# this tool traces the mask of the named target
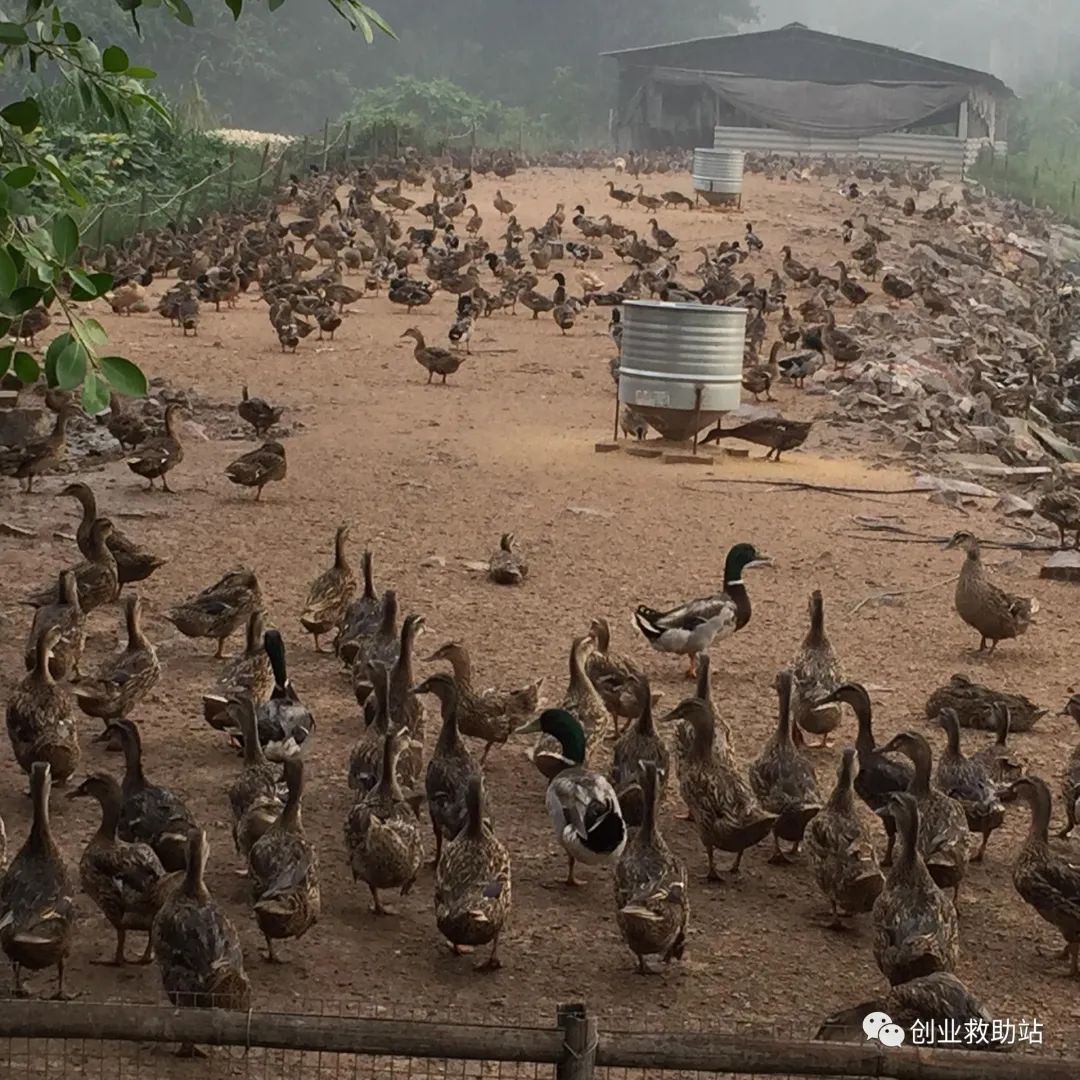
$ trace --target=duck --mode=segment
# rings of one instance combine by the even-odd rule
[[[615,891],[616,919],[623,939],[637,960],[639,974],[650,974],[647,957],[658,956],[666,963],[683,957],[689,917],[688,879],[686,866],[669,848],[657,824],[657,812],[660,799],[658,769],[654,761],[646,761],[642,763],[641,786],[643,803],[640,827],[632,835],[623,850],[615,869]]]
[[[255,707],[250,697],[241,693],[233,693],[227,701],[231,721],[240,732],[243,745],[243,762],[241,771],[227,791],[232,819],[232,833],[237,854],[244,860],[244,868],[237,873],[247,876],[247,858],[252,846],[277,819],[284,805],[279,792],[280,768],[268,762],[259,739]]]
[[[887,271],[882,278],[881,287],[883,292],[894,300],[905,300],[911,298],[916,291],[913,283],[892,271]]]
[[[86,640],[86,616],[79,603],[78,588],[74,572],[67,569],[60,574],[56,601],[36,609],[24,652],[25,669],[30,672],[37,661],[38,642],[49,629],[55,627],[60,631],[49,660],[49,670],[54,680],[76,679],[81,677],[80,664]]]
[[[501,537],[499,547],[489,560],[488,575],[492,582],[503,585],[518,585],[524,582],[528,574],[528,562],[515,547],[515,537],[513,533],[505,533]]]
[[[457,726],[462,735],[483,741],[485,745],[479,762],[482,767],[492,747],[506,743],[512,730],[537,711],[543,677],[519,689],[507,690],[491,688],[479,692],[474,688],[472,662],[468,651],[462,643],[452,641],[443,645],[427,658],[428,662],[446,661],[451,665],[457,692]]]
[[[643,674],[638,666],[626,657],[612,652],[610,626],[606,618],[598,616],[591,621],[590,630],[593,646],[589,653],[585,666],[586,675],[599,694],[612,718],[616,740],[620,736],[619,718],[631,720],[640,715],[639,686],[638,681]]]
[[[778,360],[778,366],[782,377],[790,381],[796,389],[805,389],[805,379],[815,374],[824,363],[822,355],[813,348],[790,354]]]
[[[642,184],[637,185],[636,201],[647,210],[654,211],[659,210],[663,205],[663,200],[657,197],[645,194]]]
[[[645,796],[641,774],[647,763],[653,763],[656,773],[655,782],[657,797],[663,797],[670,769],[670,753],[664,740],[657,730],[654,721],[651,689],[647,677],[639,675],[635,687],[639,703],[639,715],[615,741],[610,777],[619,800],[621,813],[628,826],[639,827],[645,818]]]
[[[1014,756],[1008,745],[1008,740],[1011,729],[1010,715],[1007,706],[999,702],[992,706],[995,728],[995,742],[971,755],[971,760],[981,765],[995,784],[1007,784],[1027,771],[1022,762]]]
[[[345,546],[350,532],[349,525],[339,525],[335,535],[333,564],[312,582],[300,621],[305,630],[314,636],[315,652],[322,652],[319,643],[319,637],[337,629],[348,607],[355,595],[358,585],[355,573],[347,558]]]
[[[1068,837],[1075,826],[1080,815],[1080,742],[1072,748],[1067,760],[1061,783],[1061,792],[1065,804],[1066,824],[1058,835],[1062,838]],[[1061,714],[1070,716],[1080,727],[1080,695],[1072,695]]]
[[[940,971],[950,972],[956,968],[959,958],[959,938],[957,911],[937,885],[923,858],[924,844],[921,837],[921,816],[918,799],[909,792],[891,795],[891,813],[896,821],[901,841],[900,853],[885,879],[884,886],[873,907],[874,955],[879,969],[893,986]]]
[[[348,786],[362,796],[374,789],[378,782],[389,724],[388,683],[389,673],[385,664],[375,660],[368,662],[365,676],[371,686],[371,694],[367,704],[375,703],[371,709],[365,708],[365,726],[360,738],[351,749],[349,757]],[[412,789],[417,778],[403,765],[412,758],[402,752],[397,756],[398,782],[405,789]]]
[[[949,682],[933,691],[927,700],[925,712],[928,719],[934,719],[942,707],[950,707],[957,713],[961,726],[993,731],[996,727],[994,706],[1000,704],[1008,710],[1010,731],[1028,732],[1040,718],[1046,715],[1046,710],[1039,707],[1025,696],[992,689],[982,684],[974,682],[965,675],[957,673],[950,677]]]
[[[57,967],[57,997],[63,999],[65,964],[72,948],[76,918],[73,885],[65,863],[51,832],[49,800],[52,781],[49,762],[39,759],[30,768],[30,789],[33,802],[33,815],[29,834],[0,880],[0,946],[14,967],[14,997],[28,997],[22,978],[23,968],[35,971],[50,967]]]
[[[257,707],[257,726],[259,737],[269,760],[281,762],[300,750],[314,731],[315,720],[310,710],[304,705],[287,673],[285,647],[280,631],[271,629],[264,633],[263,642],[273,672],[274,684],[268,699]]]
[[[723,753],[716,750],[715,727],[710,704],[699,697],[685,699],[665,717],[665,721],[684,721],[690,726],[691,740],[679,763],[680,792],[698,832],[708,858],[708,881],[723,880],[715,865],[715,850],[734,853],[735,859],[727,872],[737,875],[745,851],[761,842],[772,831],[779,815],[763,810],[746,781]]]
[[[274,679],[269,657],[264,648],[266,614],[260,609],[252,612],[247,624],[244,651],[229,661],[218,675],[214,692],[202,696],[203,717],[214,730],[228,731],[235,726],[229,700],[234,694],[246,695],[256,707],[268,701],[274,687]]]
[[[760,401],[760,394],[765,393],[767,402],[776,400],[771,393],[771,386],[780,379],[780,370],[778,362],[778,355],[783,345],[783,341],[776,341],[771,345],[769,360],[766,365],[756,365],[744,368],[742,376],[742,387],[754,396],[755,403]]]
[[[44,762],[50,766],[50,784],[55,776],[57,784],[63,784],[75,773],[81,757],[77,729],[72,711],[70,694],[54,679],[50,667],[51,657],[63,631],[55,625],[45,630],[36,642],[34,666],[12,692],[6,707],[7,729],[16,761],[25,773],[31,774],[35,763]]]
[[[738,543],[728,551],[725,561],[723,589],[716,594],[693,600],[666,611],[640,606],[633,613],[634,623],[654,650],[688,657],[688,678],[695,677],[696,655],[707,651],[716,639],[722,640],[746,626],[750,620],[752,611],[749,595],[742,580],[745,570],[771,565],[771,559],[759,552],[752,543]]]
[[[858,770],[854,782],[854,790],[860,798],[881,820],[887,836],[887,849],[881,865],[891,867],[896,835],[896,827],[891,812],[891,795],[908,790],[913,782],[914,769],[907,760],[888,756],[876,743],[873,731],[872,705],[868,692],[862,684],[850,682],[841,685],[819,703],[824,706],[836,703],[845,703],[855,712],[858,728],[855,746],[858,759]]]
[[[441,725],[439,735],[425,772],[425,792],[435,840],[434,867],[438,867],[442,854],[444,839],[453,840],[467,822],[466,791],[471,780],[481,774],[480,767],[466,747],[457,726],[458,697],[455,680],[449,673],[439,672],[429,677],[412,689],[416,695],[432,694],[439,699],[441,706]]]
[[[351,680],[357,703],[363,708],[371,692],[371,685],[367,675],[367,668],[370,662],[378,662],[390,668],[397,662],[400,646],[399,630],[397,623],[398,605],[396,591],[391,589],[385,592],[382,601],[379,625],[373,634],[358,640],[352,663]]]
[[[502,194],[501,189],[498,189],[493,200],[494,207],[499,214],[504,217],[512,213],[516,207],[516,204],[506,199]]]
[[[986,651],[989,642],[989,655],[993,654],[999,641],[1013,639],[1026,633],[1039,607],[1037,600],[1007,593],[988,578],[982,563],[979,542],[973,534],[964,530],[958,530],[945,546],[946,550],[959,548],[965,552],[965,558],[955,590],[954,603],[960,618],[980,634],[979,653]]]
[[[262,607],[261,589],[255,572],[243,566],[229,571],[218,581],[167,611],[164,617],[188,638],[213,638],[217,640],[216,659],[222,659],[225,641],[241,626],[245,625],[253,612]]]
[[[855,808],[853,782],[856,769],[856,748],[847,746],[842,753],[835,786],[822,811],[810,821],[806,831],[806,846],[818,885],[832,909],[831,929],[845,928],[844,918],[869,912],[882,891],[884,880],[871,839]]]
[[[791,860],[780,851],[779,841],[783,839],[793,844],[791,855],[797,853],[808,823],[821,811],[822,805],[812,764],[793,743],[791,708],[792,676],[790,671],[781,671],[776,680],[779,706],[776,732],[766,743],[758,757],[749,766],[750,785],[764,809],[778,815],[773,831],[774,853],[770,861],[782,864]]]
[[[428,372],[427,384],[431,385],[434,374],[442,377],[442,385],[446,384],[448,375],[456,373],[466,358],[459,353],[439,347],[426,345],[423,334],[417,328],[409,328],[400,336],[413,338],[414,342],[414,357]]]
[[[152,848],[166,871],[171,872],[185,869],[187,835],[195,828],[194,817],[181,798],[169,789],[152,784],[146,779],[143,769],[142,741],[137,725],[127,718],[110,722],[106,732],[117,739],[125,759],[125,773],[122,784],[123,803],[118,824],[118,834],[121,841],[146,843]]]
[[[52,320],[50,314],[44,307],[34,306],[20,315],[14,320],[10,329],[12,335],[16,341],[24,341],[33,346],[37,335],[44,332],[51,324]]]
[[[820,590],[813,590],[809,605],[810,627],[793,661],[792,711],[795,723],[801,729],[821,736],[820,748],[829,746],[829,733],[839,725],[841,718],[839,704],[819,707],[818,703],[829,696],[844,681],[839,661],[825,632],[824,621],[823,597]]]
[[[1080,868],[1054,852],[1049,846],[1048,833],[1052,807],[1050,792],[1045,782],[1036,776],[1028,775],[1011,782],[1006,797],[1027,803],[1031,814],[1030,826],[1013,868],[1013,883],[1019,895],[1042,918],[1058,929],[1065,941],[1064,955],[1070,960],[1069,975],[1074,978],[1079,974],[1078,959],[1080,952]]]
[[[363,592],[349,602],[341,619],[334,645],[334,651],[346,666],[352,666],[362,639],[368,638],[377,632],[382,616],[382,600],[375,592],[373,580],[373,553],[368,549],[363,552],[362,563]]]
[[[265,442],[261,446],[238,457],[225,468],[225,475],[233,483],[239,486],[256,489],[255,501],[260,502],[263,488],[269,483],[284,480],[287,474],[287,464],[284,446],[278,442]]]
[[[938,715],[938,721],[947,733],[947,746],[938,758],[934,780],[937,787],[960,804],[966,816],[969,830],[982,836],[981,845],[969,861],[977,863],[982,861],[990,835],[1004,824],[1005,807],[998,797],[997,785],[982,761],[965,756],[961,748],[959,723],[956,712],[944,708]]]
[[[114,526],[106,540],[106,544],[116,563],[118,579],[120,586],[145,580],[169,561],[150,551],[133,540]],[[99,520],[95,495],[91,488],[85,483],[69,483],[60,494],[75,498],[82,508],[83,515],[76,533],[76,539],[80,550],[85,558],[91,559],[93,554],[92,537],[94,523]]]
[[[537,321],[539,314],[551,312],[555,306],[555,300],[539,292],[532,286],[527,286],[518,292],[517,301],[533,313],[533,321]]]
[[[421,614],[410,614],[403,620],[399,637],[398,657],[390,670],[388,693],[388,703],[391,728],[395,730],[403,726],[407,727],[414,743],[422,746],[424,742],[425,707],[422,701],[412,690],[415,681],[413,677],[413,656],[416,638],[423,632],[426,620]]]
[[[810,276],[810,269],[793,258],[790,246],[786,245],[781,248],[781,254],[784,256],[782,266],[784,274],[794,283],[799,284],[807,282]]]
[[[20,489],[27,494],[32,494],[34,477],[50,471],[67,457],[67,430],[71,419],[81,411],[73,403],[64,402],[57,411],[53,429],[48,435],[30,440],[21,446],[0,448],[0,474],[12,476],[20,481]]]
[[[271,405],[262,398],[249,396],[249,387],[245,384],[242,388],[242,397],[237,406],[237,412],[241,419],[252,427],[257,438],[262,438],[276,424],[280,421],[284,411],[283,407]]]
[[[651,227],[650,235],[652,236],[653,242],[661,251],[668,251],[674,248],[678,244],[678,240],[669,232],[659,227],[657,219],[654,217],[649,219],[648,223]]]
[[[1068,484],[1058,470],[1047,478],[1046,486],[1040,494],[1035,507],[1037,513],[1057,528],[1059,532],[1059,544],[1063,550],[1066,546],[1066,533],[1072,533],[1074,537],[1074,548],[1080,548],[1080,493]]]
[[[918,732],[901,732],[881,748],[882,753],[900,752],[912,762],[914,770],[908,792],[915,797],[920,815],[919,849],[928,871],[940,889],[953,889],[954,905],[958,899],[959,887],[966,873],[968,861],[968,825],[964,807],[955,799],[931,788],[932,752],[926,739]]]
[[[637,196],[633,193],[616,187],[613,181],[607,181],[606,184],[608,189],[609,197],[621,205],[626,205],[634,201]]]
[[[164,433],[145,442],[135,455],[127,459],[127,466],[137,475],[148,480],[148,490],[154,489],[154,479],[160,479],[163,491],[171,493],[166,476],[184,459],[184,448],[180,438],[180,426],[178,417],[182,406],[173,402],[166,407],[164,419]]]
[[[626,844],[627,830],[615,791],[605,776],[586,767],[586,733],[581,721],[564,708],[545,710],[527,724],[517,729],[518,734],[541,732],[558,743],[563,767],[549,782],[545,798],[547,810],[557,838],[566,853],[568,862],[567,888],[584,884],[574,873],[578,861],[591,865],[611,865],[617,862]]]
[[[828,310],[825,315],[825,322],[821,336],[823,346],[833,357],[835,368],[844,367],[849,363],[858,362],[862,355],[863,345],[852,333],[837,328],[835,316],[833,310]]]
[[[693,696],[704,702],[714,729],[713,751],[726,765],[735,768],[735,761],[732,749],[732,734],[729,725],[717,709],[713,698],[711,680],[711,661],[708,654],[701,654],[697,659],[697,681]],[[673,733],[673,744],[675,749],[677,766],[681,769],[681,762],[685,760],[691,749],[694,741],[694,728],[687,720],[682,720],[677,723]]]
[[[437,929],[447,939],[454,954],[465,948],[475,948],[491,943],[492,949],[486,960],[474,966],[476,971],[494,971],[502,967],[498,952],[499,938],[510,912],[512,891],[510,856],[505,846],[496,836],[487,816],[483,776],[478,772],[470,776],[465,791],[465,825],[447,845],[435,870],[435,908]]]
[[[155,918],[151,934],[153,951],[166,995],[175,1007],[247,1010],[251,1004],[251,986],[244,967],[242,946],[235,927],[210,893],[204,880],[209,848],[204,830],[192,829],[186,839],[184,876],[178,886],[171,891]],[[185,1043],[179,1052],[193,1057],[195,1048]]]
[[[266,943],[268,962],[278,963],[274,950],[274,941],[301,938],[318,920],[321,909],[317,851],[304,832],[301,811],[304,782],[304,762],[298,754],[285,758],[284,773],[288,796],[277,818],[252,845],[248,853],[248,875],[251,882],[254,911],[257,923]]]
[[[170,892],[179,882],[179,875],[167,874],[154,850],[144,843],[128,843],[117,838],[117,829],[123,802],[123,795],[119,783],[107,773],[93,773],[67,795],[69,799],[88,797],[96,799],[101,807],[101,822],[85,848],[79,862],[79,876],[83,891],[89,895],[116,932],[116,948],[112,964],[121,967],[126,966],[125,944],[128,931],[146,932],[146,948],[138,963],[147,964],[153,959],[151,933],[153,921]]]
[[[846,299],[856,308],[867,300],[870,295],[867,289],[849,277],[846,262],[838,261],[835,265],[840,271],[839,289]]]
[[[89,540],[90,554],[85,561],[72,568],[76,581],[80,608],[87,615],[98,607],[115,601],[119,595],[120,587],[116,561],[106,544],[113,531],[112,521],[105,518],[98,518],[91,528]],[[27,602],[30,606],[38,608],[55,603],[58,597],[57,585],[32,593]]]
[[[387,731],[383,741],[383,751],[378,782],[372,790],[363,794],[350,810],[344,826],[345,843],[354,880],[367,883],[372,899],[372,913],[378,916],[394,913],[382,904],[377,890],[395,888],[405,897],[412,888],[424,858],[423,845],[414,806],[406,799],[397,781],[396,761],[409,740],[408,730]]]
[[[142,627],[142,604],[138,594],[131,594],[125,600],[125,619],[127,642],[125,650],[104,663],[95,677],[81,680],[72,686],[72,693],[79,707],[85,714],[108,722],[127,715],[142,702],[158,682],[161,670],[156,650],[144,633]]]

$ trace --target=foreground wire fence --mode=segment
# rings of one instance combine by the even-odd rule
[[[1080,1075],[1080,1061],[1046,1054],[997,1054],[905,1047],[889,1050],[876,1043],[857,1045],[717,1032],[683,1031],[667,1033],[605,1030],[583,1005],[562,1006],[548,1027],[506,1026],[268,1012],[185,1009],[157,1006],[21,1001],[4,1001],[0,1007],[0,1075],[10,1078],[79,1078],[83,1080],[124,1080],[151,1077],[324,1080],[649,1080],[752,1077],[883,1077],[901,1080],[1073,1080]],[[197,1062],[176,1055],[178,1045],[202,1055]]]

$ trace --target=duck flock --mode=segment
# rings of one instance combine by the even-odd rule
[[[645,670],[613,649],[610,622],[598,616],[569,643],[569,684],[545,709],[542,680],[506,689],[483,687],[462,641],[448,641],[426,659],[442,667],[421,680],[413,670],[423,615],[401,610],[396,589],[377,590],[373,552],[354,570],[345,524],[334,535],[332,564],[314,580],[292,627],[345,672],[365,726],[339,771],[353,803],[341,824],[349,873],[381,917],[389,894],[432,889],[433,927],[457,954],[486,948],[479,971],[500,968],[499,938],[511,915],[513,858],[485,804],[484,768],[490,751],[518,739],[547,783],[544,803],[567,866],[562,888],[585,887],[579,867],[612,867],[616,924],[642,975],[683,956],[694,902],[711,903],[663,835],[678,828],[698,835],[708,881],[736,876],[745,856],[764,843],[779,874],[812,874],[836,930],[865,919],[888,994],[827,1019],[821,1037],[861,1039],[863,1016],[883,1009],[897,1022],[990,1020],[989,1011],[955,974],[965,939],[964,880],[1016,803],[1031,819],[1012,871],[1017,896],[1061,934],[1071,976],[1079,974],[1080,871],[1050,838],[1051,787],[1017,761],[1008,736],[1038,718],[1029,701],[956,678],[931,699],[948,743],[936,761],[923,734],[904,730],[877,742],[867,687],[847,677],[826,633],[823,594],[811,594],[807,634],[776,678],[776,729],[751,760],[739,761],[712,693],[710,651],[748,625],[753,614],[744,575],[772,561],[751,542],[729,549],[720,590],[675,606],[626,611],[652,650],[685,658],[695,690],[661,717]],[[250,1008],[254,1003],[235,920],[253,917],[272,962],[320,921],[320,855],[302,825],[307,750],[319,727],[288,675],[283,631],[268,624],[257,567],[238,567],[167,611],[180,634],[213,642],[221,667],[200,701],[205,723],[237,765],[221,806],[193,806],[152,778],[135,715],[164,672],[143,628],[141,596],[164,561],[101,514],[93,488],[77,480],[61,488],[82,510],[76,540],[82,559],[27,597],[26,677],[9,692],[5,710],[13,757],[29,781],[33,818],[22,844],[3,842],[0,945],[13,967],[15,994],[26,993],[25,973],[56,968],[58,994],[65,994],[64,967],[80,937],[115,936],[114,963],[128,964],[127,935],[145,935],[139,963],[157,962],[165,994],[176,1004]],[[693,277],[679,264],[673,214],[693,200],[676,189],[673,159],[619,161],[607,189],[612,213],[557,207],[543,223],[523,228],[500,188],[494,200],[503,247],[481,240],[482,212],[470,198],[473,173],[407,156],[338,175],[296,177],[271,208],[219,215],[133,239],[102,253],[100,268],[116,276],[110,303],[120,315],[146,313],[152,280],[177,272],[157,307],[182,336],[197,334],[203,304],[227,305],[257,286],[282,350],[341,330],[345,309],[369,295],[415,311],[441,291],[457,297],[445,347],[406,329],[428,384],[468,373],[473,327],[525,308],[566,335],[595,307],[607,308],[616,349],[621,336],[620,304],[633,297],[747,307],[745,389],[757,400],[788,384],[794,400],[830,359],[841,373],[878,347],[869,330],[838,325],[837,310],[860,308],[878,289],[891,308],[915,305],[945,317],[955,286],[925,269],[905,277],[881,220],[890,213],[962,248],[980,242],[975,209],[928,196],[931,174],[843,167],[841,191],[854,209],[835,225],[850,253],[833,280],[788,246],[772,253],[749,222],[716,248],[704,247]],[[1037,602],[1001,590],[981,563],[979,540],[965,530],[948,543],[961,557],[954,607],[988,655],[1032,628]],[[132,472],[153,487],[183,475],[182,407],[162,411],[115,396],[106,423]],[[228,804],[238,870],[250,881],[250,911],[229,911],[208,892],[206,822]],[[53,433],[6,452],[0,464],[28,490],[62,461],[77,406],[55,389],[45,399],[56,415]],[[100,825],[82,853],[61,847],[49,823],[52,787],[100,805]],[[266,441],[227,466],[227,479],[256,493],[287,475],[283,442]],[[777,456],[804,443],[811,424],[771,415],[711,435],[755,441]],[[127,648],[91,672],[82,661],[88,629],[121,605]],[[492,584],[530,589],[527,557],[511,533],[501,537],[487,568]],[[1080,529],[1080,496],[1058,475],[1039,510],[1066,535]],[[265,441],[284,412],[243,387],[237,414]],[[85,758],[81,715],[102,721],[93,738],[123,756],[122,776]],[[1068,833],[1080,808],[1080,747],[1068,759],[1060,783]],[[610,244],[634,268],[614,289],[588,268]],[[805,740],[841,736],[836,777],[820,776]],[[751,167],[795,184],[810,167],[764,160]],[[1066,306],[1057,280],[1037,319],[1065,323]],[[967,754],[962,728],[992,729],[994,740]],[[95,902],[103,921],[75,919],[79,887]],[[663,821],[663,808],[677,789],[688,822]],[[48,327],[44,311],[15,328],[28,340]],[[853,746],[841,733],[845,707],[858,725]],[[644,424],[625,409],[623,429],[642,437]],[[501,177],[515,171],[510,156],[487,163]],[[240,632],[244,649],[225,660],[225,643]],[[647,194],[660,172],[674,189]],[[404,193],[432,184],[430,203]],[[434,883],[421,872],[432,849]],[[1080,724],[1080,696],[1066,707]]]

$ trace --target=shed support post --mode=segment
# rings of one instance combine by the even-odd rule
[[[969,103],[965,100],[960,103],[958,111],[957,134],[958,138],[965,140],[968,138],[968,117]]]
[[[597,1021],[588,1016],[585,1004],[559,1005],[557,1012],[557,1022],[564,1034],[563,1059],[556,1065],[555,1080],[593,1080],[597,1042]]]

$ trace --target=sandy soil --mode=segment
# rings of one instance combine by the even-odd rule
[[[353,306],[335,342],[306,341],[296,356],[281,354],[261,301],[250,295],[235,313],[204,310],[199,338],[186,340],[155,315],[104,319],[120,350],[175,387],[193,387],[208,401],[234,403],[243,381],[304,425],[287,442],[290,475],[257,505],[226,482],[222,469],[245,444],[192,438],[172,480],[178,495],[149,494],[120,462],[89,475],[104,512],[148,514],[123,526],[171,560],[144,589],[148,629],[163,658],[164,676],[139,716],[144,734],[147,774],[182,793],[211,837],[210,886],[240,927],[258,1007],[383,1009],[385,1014],[549,1022],[558,1001],[585,1000],[613,1027],[733,1026],[750,1020],[804,1033],[835,1007],[866,999],[885,988],[872,957],[868,919],[841,936],[821,927],[823,904],[807,865],[773,868],[763,847],[748,854],[737,882],[707,885],[702,847],[671,792],[661,822],[668,840],[691,867],[692,919],[686,960],[652,980],[638,980],[615,925],[609,872],[593,870],[578,892],[548,887],[565,869],[543,807],[544,784],[516,743],[491,754],[487,772],[492,816],[513,857],[514,910],[500,973],[485,978],[449,954],[434,927],[428,870],[395,919],[376,920],[348,872],[341,829],[350,802],[344,774],[359,722],[345,675],[331,656],[317,656],[297,620],[310,580],[328,564],[336,524],[351,522],[355,563],[366,544],[374,549],[377,587],[396,587],[404,610],[427,615],[422,656],[452,637],[466,641],[482,684],[517,685],[545,674],[548,700],[562,695],[569,642],[602,612],[615,626],[616,647],[636,657],[672,706],[687,692],[679,662],[651,653],[628,623],[638,602],[662,606],[710,591],[720,582],[727,546],[751,540],[774,556],[777,570],[752,576],[753,622],[713,652],[718,694],[742,761],[752,758],[774,725],[773,675],[791,658],[805,628],[807,594],[824,589],[831,635],[849,674],[875,687],[878,741],[911,726],[943,745],[922,715],[927,692],[957,671],[1027,694],[1053,711],[1014,748],[1053,785],[1076,731],[1056,714],[1075,675],[1075,602],[1069,586],[1038,581],[1034,557],[989,555],[997,579],[1042,601],[1038,625],[988,662],[973,658],[974,636],[953,613],[950,586],[928,588],[958,570],[958,556],[929,547],[852,539],[853,514],[896,514],[908,528],[945,536],[960,527],[999,536],[1006,528],[986,507],[958,513],[912,495],[879,500],[709,483],[712,479],[788,477],[880,487],[907,487],[907,473],[843,453],[852,431],[820,423],[805,451],[778,465],[732,460],[704,469],[594,452],[594,443],[609,436],[613,408],[606,309],[589,311],[565,339],[549,317],[497,315],[474,332],[472,356],[447,387],[429,386],[399,336],[411,324],[442,343],[454,301],[445,295],[411,317],[374,298]],[[286,633],[293,679],[320,722],[310,753],[305,823],[320,852],[324,916],[303,941],[284,945],[285,967],[265,964],[244,883],[236,878],[224,791],[239,763],[201,719],[198,696],[214,682],[212,647],[180,637],[160,613],[240,561],[257,567],[272,620]],[[1059,940],[1014,893],[1009,868],[1027,822],[1015,811],[963,885],[961,975],[998,1016],[1040,1018],[1049,1044],[1061,1048],[1080,1020],[1080,1005],[1059,964],[1035,955]],[[742,215],[683,211],[660,215],[683,246],[736,238],[751,217],[767,246],[747,267],[764,271],[784,241],[823,266],[835,258],[846,202],[826,188],[773,185],[749,178]],[[71,501],[52,498],[64,478],[50,478],[29,498],[4,483],[0,519],[37,530],[37,541],[2,538],[0,667],[4,694],[21,675],[27,588],[77,560],[74,545],[52,535],[75,527]],[[90,999],[161,1000],[157,969],[92,967],[113,950],[113,932],[83,896],[70,987]],[[540,223],[558,201],[608,210],[600,173],[533,172],[500,184],[524,224]],[[486,558],[504,529],[515,532],[530,556],[531,576],[523,589],[501,590],[462,563]],[[14,851],[28,825],[23,778],[6,752],[0,765],[0,807]],[[75,863],[97,820],[87,803],[55,798],[55,827],[66,855]],[[116,643],[120,612],[104,610],[91,617],[91,651],[101,657]],[[828,401],[783,388],[779,405],[788,416],[828,415]],[[486,180],[473,191],[491,239],[500,231]],[[830,789],[839,750],[814,752],[820,787]],[[84,768],[120,770],[117,758],[85,744]],[[888,604],[855,604],[885,590],[917,590]],[[649,189],[691,188],[686,175],[650,179]],[[627,271],[610,255],[599,271],[613,287]],[[614,215],[643,227],[647,215],[638,207]],[[855,736],[849,716],[837,744]],[[965,733],[969,752],[986,737]]]

